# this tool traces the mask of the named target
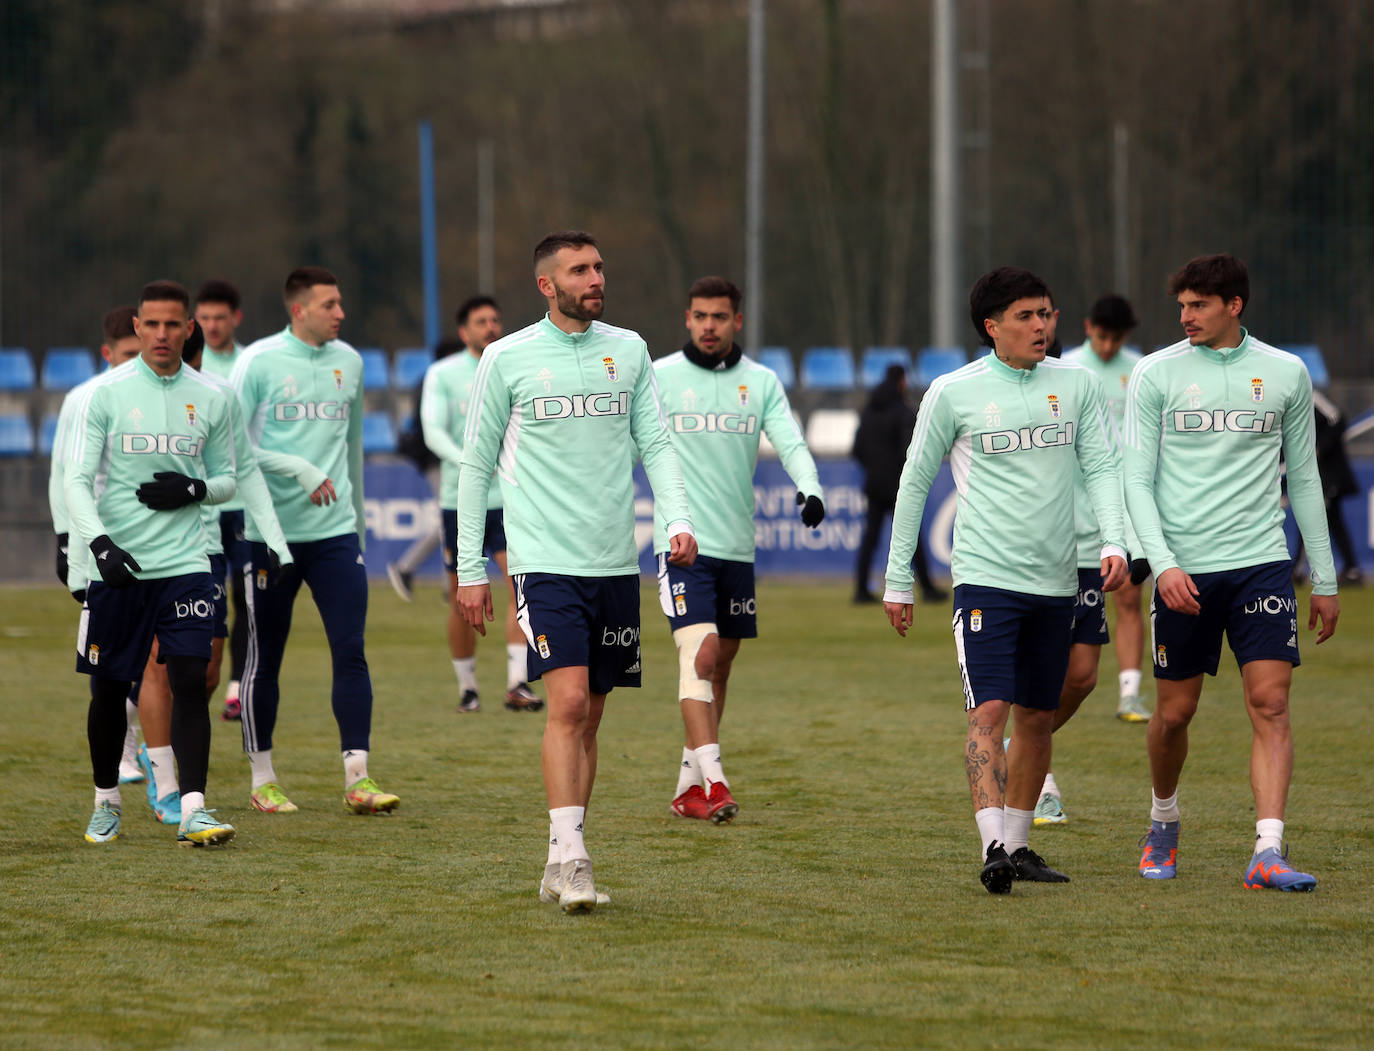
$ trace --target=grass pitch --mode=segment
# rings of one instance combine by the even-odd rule
[[[503,647],[493,638],[479,650],[485,710],[460,716],[435,585],[404,606],[382,585],[373,590],[368,645],[376,692],[371,772],[403,801],[394,817],[346,816],[323,631],[304,597],[286,658],[276,769],[300,813],[273,817],[252,811],[237,727],[215,720],[209,800],[239,833],[225,849],[183,850],[147,810],[140,785],[125,788],[123,832],[107,847],[82,841],[92,799],[85,736],[86,685],[72,671],[76,608],[57,588],[10,589],[0,594],[6,805],[0,809],[0,1045],[7,1047],[528,1047],[575,1042],[588,1047],[1367,1047],[1373,983],[1369,742],[1374,736],[1369,653],[1374,593],[1347,592],[1338,635],[1318,651],[1306,635],[1293,703],[1299,758],[1286,826],[1295,861],[1321,881],[1312,895],[1244,891],[1240,882],[1253,834],[1246,721],[1233,662],[1206,685],[1184,780],[1180,878],[1156,885],[1134,874],[1150,800],[1143,728],[1115,721],[1115,662],[1107,650],[1099,690],[1056,739],[1056,768],[1070,823],[1032,832],[1032,846],[1074,879],[1068,886],[1020,885],[1005,899],[985,894],[961,760],[964,721],[946,607],[920,606],[913,636],[899,641],[876,608],[850,607],[844,582],[766,582],[760,587],[760,639],[745,644],[735,667],[724,726],[724,758],[742,813],[731,827],[680,820],[668,812],[681,746],[674,653],[652,589],[643,592],[645,689],[612,693],[600,738],[600,771],[586,836],[610,907],[572,918],[536,900],[547,822],[537,759],[543,718],[502,709]]]

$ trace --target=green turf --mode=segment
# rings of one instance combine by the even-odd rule
[[[253,812],[236,728],[216,720],[209,800],[240,832],[225,849],[180,850],[132,788],[119,841],[99,848],[81,839],[92,801],[85,738],[85,684],[72,672],[76,607],[55,588],[0,591],[0,721],[5,734],[5,805],[0,810],[0,1046],[21,1047],[586,1047],[1327,1047],[1368,1045],[1371,1016],[1371,763],[1374,698],[1368,675],[1374,594],[1350,591],[1337,637],[1318,651],[1307,640],[1293,704],[1299,758],[1287,829],[1295,860],[1321,880],[1313,895],[1243,891],[1254,817],[1247,777],[1249,732],[1233,664],[1206,687],[1181,794],[1185,826],[1179,879],[1156,885],[1134,875],[1149,799],[1143,728],[1115,721],[1114,660],[1105,658],[1101,689],[1056,739],[1056,768],[1070,823],[1031,834],[1033,846],[1074,878],[1069,886],[1023,886],[994,899],[977,883],[978,849],[960,758],[964,724],[945,607],[920,607],[913,637],[899,641],[877,607],[853,608],[841,583],[765,583],[760,590],[762,639],[744,644],[732,682],[723,749],[742,813],[728,828],[680,820],[668,812],[681,744],[674,655],[652,591],[644,591],[646,689],[613,693],[601,734],[599,780],[587,836],[610,907],[573,918],[535,900],[547,829],[537,756],[543,718],[501,709],[502,647],[489,641],[480,653],[485,710],[459,716],[436,588],[424,585],[411,606],[374,588],[367,643],[376,689],[372,774],[403,802],[392,818],[346,816],[322,629],[305,598],[287,655],[276,753],[278,774],[301,812],[277,817]]]

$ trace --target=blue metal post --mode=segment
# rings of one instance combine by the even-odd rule
[[[430,120],[421,120],[418,125],[421,214],[422,268],[424,301],[425,345],[433,349],[441,338],[439,289],[437,258],[437,231],[433,158],[433,134]]]

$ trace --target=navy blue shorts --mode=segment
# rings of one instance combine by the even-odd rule
[[[990,700],[1001,700],[1039,710],[1057,710],[1068,665],[1075,598],[1040,596],[966,583],[955,588],[953,626],[956,650],[964,684],[966,711]]]
[[[210,572],[213,582],[214,603],[215,607],[214,618],[214,638],[226,638],[228,634],[227,620],[229,603],[225,584],[227,577],[229,560],[224,554],[209,556],[211,567]]]
[[[639,579],[637,574],[604,578],[530,572],[514,576],[517,620],[529,644],[527,660],[531,680],[540,678],[545,671],[563,667],[587,666],[590,693],[605,694],[616,686],[639,687],[641,682]]]
[[[191,656],[209,660],[214,636],[214,579],[207,572],[150,580],[140,580],[124,588],[111,588],[102,581],[91,581],[81,614],[77,643],[77,672],[127,682],[141,679],[155,636],[161,662],[170,656]]]
[[[1110,641],[1106,611],[1105,594],[1102,589],[1103,582],[1100,568],[1080,568],[1078,570],[1078,592],[1074,609],[1071,640],[1072,644],[1105,645]]]
[[[1219,665],[1223,631],[1240,667],[1254,660],[1282,660],[1296,666],[1300,664],[1298,644],[1298,607],[1291,578],[1291,563],[1284,561],[1239,569],[1191,575],[1199,591],[1200,613],[1196,616],[1169,611],[1155,588],[1150,610],[1155,678],[1182,681],[1202,674],[1216,675]]]
[[[680,566],[669,563],[665,554],[658,554],[658,577],[660,605],[673,630],[696,624],[714,624],[720,638],[743,639],[757,637],[754,564],[699,555],[691,566]]]
[[[241,576],[245,566],[249,563],[251,556],[250,544],[245,537],[245,514],[243,510],[221,511],[220,520],[221,545],[230,570],[237,576]]]
[[[487,557],[493,557],[496,552],[503,552],[508,548],[504,528],[503,509],[488,509],[486,517],[483,546],[483,554]],[[445,571],[451,574],[456,572],[457,516],[457,510],[445,509],[441,511],[443,534],[442,558]]]

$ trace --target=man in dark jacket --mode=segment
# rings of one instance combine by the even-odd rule
[[[868,505],[864,533],[858,550],[854,603],[871,603],[879,601],[868,588],[871,565],[884,522],[893,513],[901,474],[916,420],[916,412],[906,400],[907,380],[905,368],[898,363],[888,367],[884,378],[872,392],[862,412],[852,454],[865,472],[864,490]],[[948,595],[931,581],[923,542],[918,542],[913,565],[924,602],[939,602]]]

